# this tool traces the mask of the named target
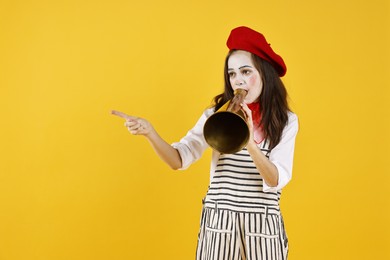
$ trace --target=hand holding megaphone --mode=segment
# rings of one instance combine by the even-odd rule
[[[241,105],[243,102],[244,104],[244,100],[248,92],[247,90],[241,89],[236,89],[234,92],[234,96],[231,100],[227,109],[227,111],[231,112],[236,113],[242,108]]]

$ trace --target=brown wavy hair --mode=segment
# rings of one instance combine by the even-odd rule
[[[266,140],[268,140],[270,149],[274,148],[280,141],[282,136],[283,130],[288,121],[288,112],[291,111],[288,105],[287,99],[288,95],[285,87],[279,76],[273,66],[268,62],[262,59],[255,54],[251,54],[254,65],[259,72],[261,76],[263,84],[263,88],[259,98],[256,102],[260,102],[260,111],[262,114],[260,125],[263,129]],[[217,110],[234,96],[232,87],[230,83],[228,71],[228,62],[229,58],[235,50],[231,50],[228,54],[225,60],[224,71],[224,92],[214,97],[215,112]]]

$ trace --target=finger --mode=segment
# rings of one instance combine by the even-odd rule
[[[137,135],[138,134],[138,130],[129,130],[132,135]]]
[[[139,128],[140,123],[138,121],[134,120],[132,121],[126,121],[124,124],[126,127],[135,128],[138,126]]]
[[[131,134],[136,135],[140,135],[144,133],[144,131],[143,127],[139,125],[139,126],[131,128],[128,128]]]
[[[144,130],[145,129],[139,122],[133,121],[131,122],[126,122],[125,125],[129,131],[135,131],[139,132]]]
[[[127,120],[133,120],[137,118],[135,117],[131,116],[119,111],[113,110],[112,109],[111,114],[112,114],[120,117]]]
[[[252,113],[248,106],[244,103],[241,103],[241,106],[242,108],[245,112],[248,117],[251,117],[252,115]]]

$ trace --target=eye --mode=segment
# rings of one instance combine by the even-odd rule
[[[242,70],[242,74],[245,75],[250,75],[252,71],[247,69],[243,69],[245,70]]]
[[[229,78],[233,78],[235,76],[235,72],[230,72],[228,73],[229,77]]]

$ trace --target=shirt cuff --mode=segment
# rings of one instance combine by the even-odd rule
[[[269,186],[263,179],[263,192],[277,192],[283,189],[291,179],[291,176],[289,177],[285,169],[282,168],[282,166],[276,163],[274,163],[278,171],[278,182],[277,186]]]
[[[181,167],[177,170],[183,170],[187,169],[190,165],[192,161],[189,159],[190,157],[191,152],[189,148],[185,145],[181,143],[177,142],[178,143],[172,143],[174,144],[170,145],[178,151],[181,158]]]

